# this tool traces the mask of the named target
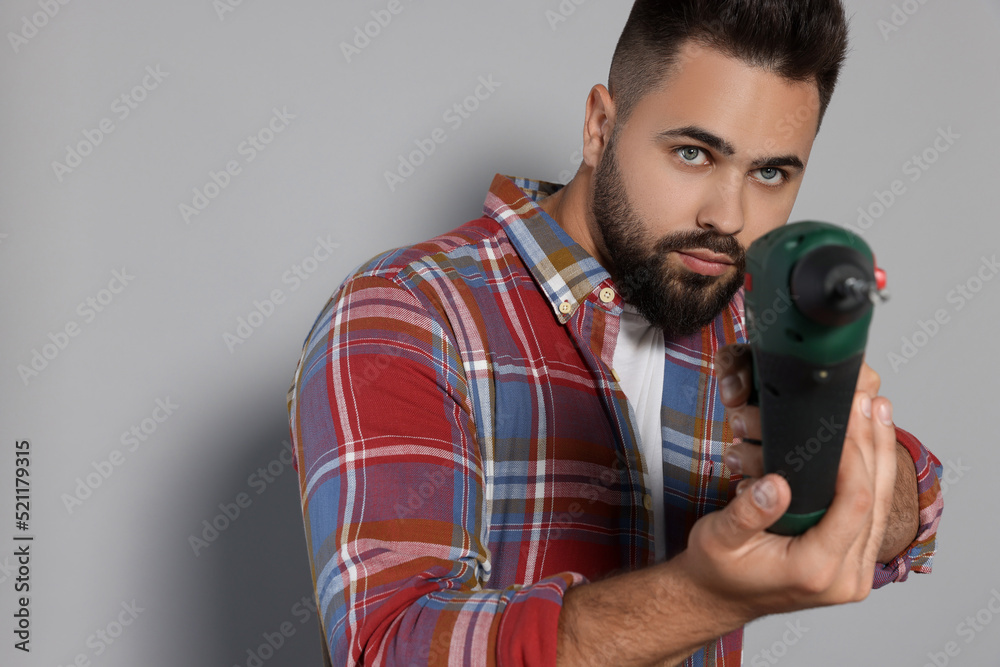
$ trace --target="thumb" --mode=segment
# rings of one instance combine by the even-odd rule
[[[779,519],[789,506],[791,498],[790,488],[786,480],[778,474],[772,473],[759,478],[748,488],[735,497],[719,514],[719,520],[716,524],[716,538],[725,548],[736,549]]]

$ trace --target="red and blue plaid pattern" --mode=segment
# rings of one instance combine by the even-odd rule
[[[651,500],[626,398],[611,367],[623,302],[617,292],[607,303],[598,294],[615,286],[608,273],[534,203],[560,186],[497,175],[486,200],[483,217],[426,242],[382,253],[356,268],[327,302],[306,340],[287,400],[309,552],[322,623],[335,665],[555,665],[558,616],[567,587],[652,563],[653,553]],[[743,341],[742,292],[714,322],[694,337],[667,342],[662,413],[668,554],[682,550],[693,521],[729,501],[736,480],[722,464],[723,451],[732,441],[711,363],[717,346]],[[929,571],[941,505],[935,459],[911,435],[901,432],[917,463],[921,495],[921,534],[908,551],[875,577],[877,584],[904,579],[909,571]],[[685,665],[740,665],[742,634],[739,630],[700,649]]]

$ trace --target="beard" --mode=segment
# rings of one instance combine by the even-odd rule
[[[631,204],[626,193],[615,150],[615,136],[618,132],[614,129],[606,150],[595,170],[592,214],[598,235],[597,242],[612,265],[609,270],[623,299],[634,307],[647,321],[663,330],[665,337],[670,338],[693,334],[712,322],[731,300],[743,284],[745,268],[745,250],[734,237],[704,230],[668,234],[650,245],[644,232],[646,226]],[[668,261],[668,252],[676,250],[690,250],[700,248],[727,255],[734,261],[735,271],[721,276],[702,275]]]

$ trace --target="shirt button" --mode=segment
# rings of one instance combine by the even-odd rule
[[[600,295],[601,302],[608,303],[613,301],[615,297],[615,291],[611,288],[605,288],[601,290]]]
[[[567,301],[565,301],[560,304],[559,309],[561,313],[565,314],[569,314],[572,309],[572,305]]]
[[[646,510],[651,510],[653,505],[652,495],[646,493],[643,498],[643,504]]]

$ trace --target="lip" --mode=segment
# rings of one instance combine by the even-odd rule
[[[680,260],[687,268],[696,273],[711,276],[720,276],[728,272],[733,262],[728,256],[716,254],[706,250],[695,250],[691,251],[676,251]]]
[[[692,249],[694,250],[677,251],[681,254],[690,256],[705,262],[729,265],[734,264],[733,260],[727,255],[714,253],[710,251],[701,249]]]

